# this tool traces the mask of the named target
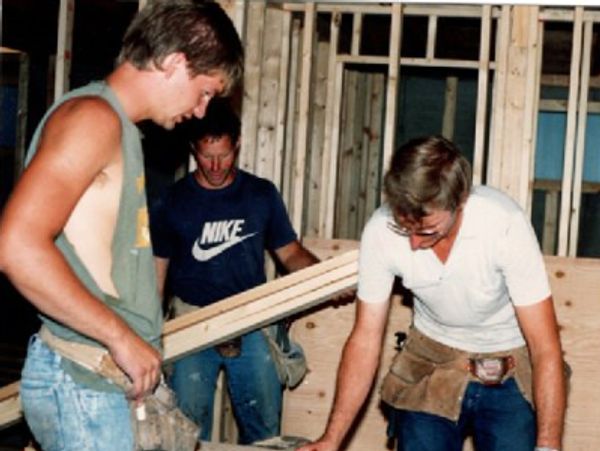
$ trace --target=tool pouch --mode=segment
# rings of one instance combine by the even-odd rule
[[[176,405],[174,394],[162,381],[153,394],[145,399],[139,406],[133,400],[130,404],[133,430],[135,442],[134,451],[194,451],[200,449],[199,435],[200,429],[195,423],[186,417]]]

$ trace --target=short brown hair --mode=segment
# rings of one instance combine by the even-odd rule
[[[435,209],[454,211],[462,204],[472,187],[471,166],[454,143],[440,136],[428,136],[413,139],[401,146],[393,155],[389,169],[384,177],[384,191],[394,215],[411,218],[418,221]]]
[[[190,74],[194,76],[199,74],[211,75],[221,70],[226,77],[225,95],[241,80],[243,72],[243,48],[239,37],[232,22],[219,4],[211,2],[196,2],[192,0],[154,0],[141,10],[133,20],[125,34],[118,62],[129,62],[141,70],[148,69],[152,63],[159,68],[167,55],[177,52],[183,53],[188,61]]]

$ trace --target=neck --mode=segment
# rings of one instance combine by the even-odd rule
[[[148,93],[154,92],[151,88],[152,83],[151,81],[155,76],[155,70],[142,70],[138,69],[128,62],[123,62],[106,78],[106,83],[110,86],[119,100],[125,112],[132,122],[138,122],[150,118],[151,100]]]
[[[454,223],[452,225],[445,236],[438,241],[432,248],[435,253],[442,262],[446,261],[449,255],[458,234],[462,222],[463,214],[463,208],[461,207],[457,210]]]

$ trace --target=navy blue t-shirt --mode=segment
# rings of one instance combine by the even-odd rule
[[[282,199],[272,182],[238,169],[233,183],[222,189],[206,189],[200,186],[191,173],[173,185],[151,210],[151,235],[155,256],[169,259],[168,281],[170,292],[190,304],[203,306],[254,287],[266,281],[264,266],[264,251],[277,249],[297,239]]]

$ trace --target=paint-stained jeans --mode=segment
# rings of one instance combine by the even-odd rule
[[[461,413],[458,423],[442,417],[426,413],[400,410],[394,410],[390,420],[398,438],[398,451],[462,451],[465,434],[472,433],[476,450],[487,451],[530,451],[535,448],[536,432],[536,422],[534,412],[519,390],[512,377],[499,386],[486,386],[477,382],[469,382],[463,399]]]
[[[108,393],[87,389],[73,382],[70,376],[63,371],[60,364],[61,357],[45,345],[35,334],[30,341],[27,358],[23,369],[20,390],[21,400],[25,418],[34,436],[44,451],[108,451],[133,449],[133,439],[130,418],[130,412],[125,396],[121,393]]]
[[[213,347],[174,362],[170,383],[177,396],[179,406],[183,412],[195,421],[201,428],[201,440],[211,440],[214,396],[219,370],[224,367],[229,393],[239,431],[239,443],[245,444],[279,435],[282,398],[282,389],[264,334],[259,330],[243,336],[240,356],[234,357],[222,357]]]

